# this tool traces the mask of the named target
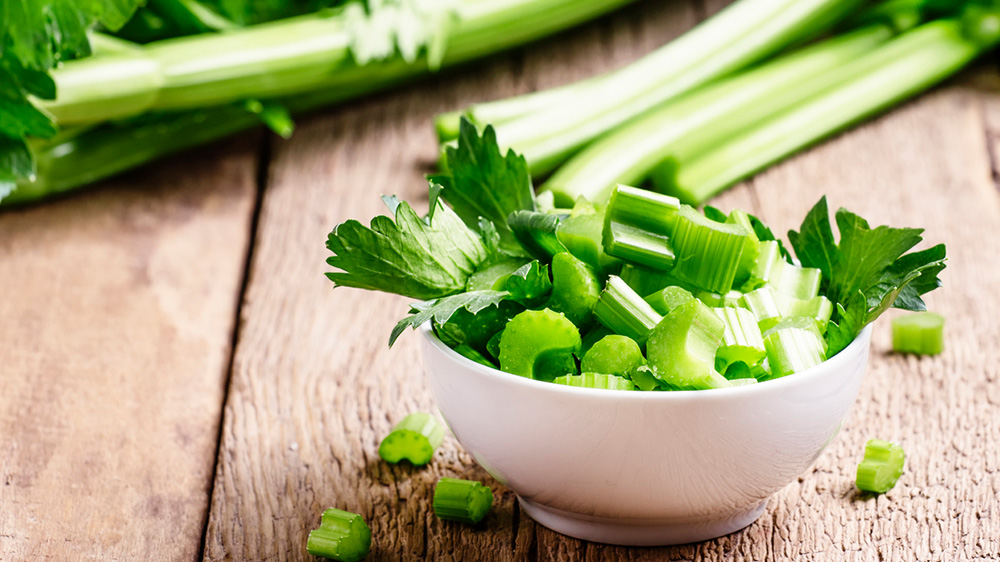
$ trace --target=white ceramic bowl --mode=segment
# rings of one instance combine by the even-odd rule
[[[597,542],[628,545],[666,545],[700,541],[731,533],[752,523],[764,510],[768,497],[806,471],[837,433],[857,395],[867,365],[872,327],[867,327],[847,349],[817,367],[783,378],[752,386],[704,391],[632,392],[577,388],[527,379],[474,363],[446,347],[426,325],[423,331],[425,365],[431,390],[444,417],[457,439],[492,476],[515,492],[524,510],[540,524],[566,535]]]

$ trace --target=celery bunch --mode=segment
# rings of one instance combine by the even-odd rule
[[[920,92],[951,75],[1000,41],[1000,4],[992,0],[885,0],[873,3],[848,0],[739,0],[675,41],[615,72],[556,89],[472,106],[437,118],[436,125],[442,143],[453,139],[459,117],[463,115],[481,127],[492,123],[502,144],[524,153],[535,176],[549,176],[540,191],[551,191],[557,206],[571,206],[580,195],[603,203],[615,184],[648,184],[691,205],[701,204],[731,185],[777,161]]]

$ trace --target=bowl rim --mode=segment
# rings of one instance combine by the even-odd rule
[[[668,401],[712,400],[752,396],[756,393],[779,392],[783,389],[807,385],[814,380],[841,370],[869,347],[871,342],[872,324],[867,325],[849,345],[835,356],[818,365],[801,372],[756,384],[733,387],[700,390],[648,391],[627,391],[576,387],[531,379],[480,364],[463,356],[448,346],[437,337],[428,322],[420,326],[419,330],[430,345],[447,358],[481,375],[502,383],[555,394],[606,399],[610,397],[633,401]]]

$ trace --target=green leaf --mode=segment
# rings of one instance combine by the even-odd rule
[[[7,182],[15,182],[20,178],[29,178],[33,173],[33,165],[31,153],[26,143],[21,138],[12,138],[0,133],[0,181]]]
[[[473,124],[462,117],[457,147],[447,147],[445,156],[448,172],[430,177],[431,182],[440,184],[444,189],[442,195],[468,225],[474,228],[481,216],[494,223],[500,236],[500,245],[506,252],[519,254],[523,253],[508,224],[509,215],[517,211],[535,211],[535,204],[531,177],[524,157],[510,150],[503,156],[497,142],[495,132],[491,126],[487,126],[481,136]]]
[[[510,294],[505,291],[491,291],[487,290],[462,293],[438,299],[410,304],[411,314],[398,322],[390,334],[389,344],[390,348],[407,327],[415,329],[432,319],[437,323],[442,324],[446,322],[460,309],[464,309],[474,315],[478,314],[482,310],[490,306],[496,306]]]
[[[506,281],[505,288],[510,294],[509,298],[527,307],[531,308],[543,304],[552,290],[552,283],[550,279],[548,265],[542,264],[536,260],[526,264],[513,272]]]
[[[265,125],[271,130],[283,138],[289,139],[294,131],[294,122],[291,117],[289,111],[281,103],[271,100],[260,101],[255,99],[245,100],[244,107],[250,112],[258,116]]]
[[[782,241],[776,238],[771,229],[759,218],[754,215],[747,213],[750,222],[755,234],[759,241],[773,241],[777,242],[779,251],[782,256],[787,262],[792,263],[792,258],[790,253],[787,249]]]
[[[703,213],[705,217],[711,220],[716,222],[725,223],[728,217],[728,216],[719,209],[713,206],[705,205],[703,208]]]
[[[552,257],[558,253],[569,251],[559,240],[557,232],[561,219],[559,215],[529,211],[515,211],[508,219],[508,224],[520,246],[532,257],[547,262],[551,261]]]
[[[326,273],[336,286],[346,286],[394,293],[418,299],[433,299],[464,291],[469,276],[490,256],[479,234],[465,225],[451,209],[438,200],[435,204],[433,218],[425,221],[406,202],[400,202],[395,208],[395,222],[388,216],[378,216],[373,219],[369,228],[354,219],[337,226],[328,236],[327,246],[335,255],[327,259],[328,264],[343,271]]]
[[[946,250],[943,244],[918,252],[906,253],[921,241],[922,229],[881,226],[872,229],[865,219],[841,207],[835,215],[840,237],[839,244],[835,241],[824,196],[809,212],[798,232],[789,231],[789,238],[803,266],[819,268],[823,272],[825,295],[838,306],[826,335],[830,356],[847,346],[862,329],[891,307],[913,310],[925,310],[921,295],[940,286],[939,274],[945,267]]]

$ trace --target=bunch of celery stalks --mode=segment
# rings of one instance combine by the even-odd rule
[[[500,143],[525,155],[542,192],[551,191],[556,206],[569,207],[580,196],[604,202],[615,184],[648,185],[696,205],[765,167],[840,130],[923,91],[961,69],[1000,41],[1000,0],[737,0],[681,37],[621,69],[569,85],[504,100],[481,103],[435,119],[441,143],[454,141],[463,115],[479,126],[494,125]],[[52,138],[31,140],[38,171],[32,181],[22,181],[4,203],[25,202],[80,187],[168,154],[268,122],[279,134],[291,133],[291,122],[280,117],[347,100],[418,77],[441,67],[461,63],[548,35],[621,6],[632,0],[455,0],[449,3],[447,24],[436,26],[421,52],[410,56],[391,46],[392,55],[364,61],[349,23],[337,10],[234,29],[225,24],[196,35],[137,44],[95,33],[93,57],[65,63],[52,73],[57,86],[57,99],[40,103],[62,130]]]

